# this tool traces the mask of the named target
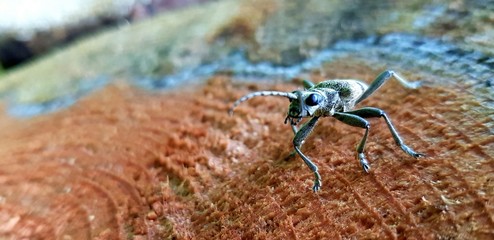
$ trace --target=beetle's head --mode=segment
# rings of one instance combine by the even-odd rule
[[[334,107],[338,99],[336,91],[329,91],[307,90],[296,90],[298,91],[291,92],[298,97],[295,99],[290,99],[290,103],[287,116],[284,123],[290,121],[290,124],[295,125],[300,122],[302,118],[307,117],[311,117],[315,115],[320,112],[330,112],[334,112]]]
[[[251,98],[259,96],[279,96],[288,98],[290,101],[288,112],[285,123],[289,121],[291,125],[295,125],[301,121],[305,117],[311,117],[315,115],[332,115],[336,104],[339,98],[337,92],[331,89],[327,89],[323,91],[316,89],[310,90],[299,90],[292,92],[266,91],[253,92],[242,97],[233,104],[229,111],[232,115],[235,107]]]

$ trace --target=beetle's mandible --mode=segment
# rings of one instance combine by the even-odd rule
[[[342,122],[352,126],[364,128],[365,132],[363,138],[357,146],[358,159],[364,171],[368,172],[370,168],[364,153],[364,149],[369,131],[370,125],[366,118],[383,118],[389,129],[396,144],[406,153],[415,158],[421,157],[426,155],[417,152],[405,145],[389,118],[383,110],[371,107],[364,107],[353,111],[354,106],[371,95],[390,78],[398,80],[404,87],[414,89],[420,87],[421,82],[410,82],[405,79],[394,72],[389,70],[381,73],[376,78],[369,86],[361,81],[349,79],[337,79],[324,81],[316,84],[304,79],[304,90],[297,90],[292,92],[264,91],[254,92],[246,95],[237,100],[230,109],[230,114],[233,114],[233,109],[241,103],[251,98],[258,96],[280,96],[288,98],[290,103],[285,123],[289,122],[295,135],[293,141],[294,149],[315,175],[313,191],[319,191],[322,185],[321,177],[316,166],[300,149],[304,141],[314,128],[320,117],[333,117]],[[302,119],[312,117],[298,130],[297,125]]]

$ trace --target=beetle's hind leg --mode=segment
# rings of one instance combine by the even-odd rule
[[[366,107],[364,108],[348,112],[347,113],[359,116],[365,118],[376,118],[380,117],[384,118],[389,129],[392,135],[395,142],[404,152],[413,157],[416,158],[425,156],[425,154],[420,153],[416,152],[405,144],[394,127],[389,118],[383,110],[376,108],[370,107]]]
[[[368,172],[370,168],[369,164],[365,156],[364,151],[365,145],[367,140],[368,134],[370,127],[370,125],[367,120],[366,120],[359,116],[348,113],[339,112],[335,112],[333,116],[334,117],[340,121],[349,125],[362,128],[365,128],[365,132],[363,137],[359,144],[357,145],[357,149],[358,159],[362,167],[365,172]]]
[[[421,86],[421,82],[419,81],[411,82],[402,77],[393,71],[389,70],[387,70],[378,75],[375,80],[371,83],[365,92],[360,97],[355,103],[356,104],[362,101],[368,97],[384,84],[386,81],[393,77],[394,78],[399,81],[401,85],[402,85],[406,88],[415,89]]]

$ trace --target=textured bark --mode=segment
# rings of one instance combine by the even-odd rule
[[[407,144],[429,156],[417,160],[405,155],[394,143],[383,120],[372,120],[371,132],[366,151],[372,170],[369,174],[363,173],[355,156],[355,146],[364,132],[345,125],[333,119],[322,119],[302,149],[319,165],[323,181],[323,190],[316,194],[311,191],[313,176],[299,157],[290,157],[292,132],[288,126],[282,124],[287,105],[286,100],[275,98],[254,99],[238,108],[233,117],[227,115],[229,104],[243,93],[259,89],[291,90],[297,86],[282,84],[271,86],[233,84],[225,77],[215,77],[198,90],[151,95],[122,85],[111,86],[81,101],[75,106],[59,113],[13,123],[4,119],[0,154],[2,158],[1,182],[3,223],[0,229],[3,236],[28,237],[71,236],[75,239],[98,237],[109,239],[143,235],[209,239],[226,238],[392,238],[447,238],[488,239],[493,237],[494,177],[493,147],[494,138],[484,124],[491,121],[473,97],[444,87],[426,87],[416,90],[405,90],[395,83],[389,83],[361,105],[376,106],[386,110]],[[336,63],[327,67],[345,69]],[[354,77],[370,80],[366,76],[358,74]]]

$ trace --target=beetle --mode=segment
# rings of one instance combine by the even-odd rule
[[[296,153],[299,155],[314,174],[315,178],[313,188],[314,193],[319,191],[322,185],[321,177],[318,171],[318,167],[301,151],[301,147],[305,140],[310,134],[321,117],[333,117],[344,123],[355,127],[364,128],[365,132],[360,142],[357,146],[357,157],[364,172],[368,173],[370,168],[364,152],[370,126],[366,118],[382,118],[384,119],[395,142],[405,153],[415,158],[423,157],[426,154],[416,152],[411,148],[405,145],[386,113],[382,109],[371,107],[365,107],[355,110],[353,110],[356,105],[371,95],[388,80],[392,78],[395,79],[406,88],[415,89],[421,86],[421,81],[410,82],[393,71],[387,70],[378,75],[369,86],[362,81],[350,79],[340,79],[328,80],[315,84],[307,80],[303,80],[304,90],[298,90],[291,92],[269,91],[259,91],[248,94],[235,101],[229,111],[232,116],[234,108],[243,102],[254,97],[261,96],[279,96],[288,98],[290,103],[284,124],[289,123],[295,135],[293,139],[293,145]],[[308,118],[311,117],[298,131],[297,126],[303,118]]]

